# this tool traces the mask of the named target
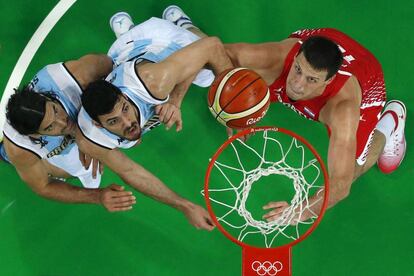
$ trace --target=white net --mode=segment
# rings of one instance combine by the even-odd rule
[[[312,211],[312,206],[323,199],[320,193],[324,193],[323,177],[320,178],[321,170],[319,163],[309,149],[298,140],[286,134],[271,130],[264,130],[263,139],[259,136],[260,143],[250,143],[252,138],[246,143],[238,139],[234,140],[226,150],[235,156],[234,162],[227,162],[228,158],[219,158],[215,161],[212,173],[214,169],[220,177],[210,178],[209,187],[209,196],[212,207],[219,222],[226,230],[231,228],[231,233],[240,241],[246,242],[246,238],[253,235],[260,236],[260,246],[270,247],[283,245],[299,238],[316,220],[318,214]],[[277,219],[268,222],[252,214],[248,207],[252,189],[265,178],[274,175],[283,177],[286,181],[273,181],[265,187],[269,194],[285,194],[284,200],[290,204]],[[303,215],[307,211],[312,217],[304,222]],[[308,198],[318,193],[317,199],[311,203]],[[288,187],[291,191],[288,196],[282,190]],[[286,136],[282,146],[281,135]],[[254,163],[253,168],[246,168]],[[268,202],[260,202],[262,206]],[[218,157],[225,156],[224,152]],[[312,158],[306,162],[305,158]],[[258,160],[251,162],[253,158]]]

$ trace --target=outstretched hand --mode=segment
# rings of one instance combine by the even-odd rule
[[[180,110],[176,105],[167,102],[161,105],[157,105],[155,108],[155,112],[159,115],[159,120],[163,123],[165,124],[167,130],[169,130],[175,123],[177,132],[182,130],[183,124]]]
[[[244,142],[245,142],[254,134],[248,134],[243,136],[242,136],[237,139],[239,139]],[[228,137],[231,138],[229,137],[233,136],[234,129],[227,127],[226,128],[226,132]],[[236,133],[235,134],[237,134],[239,132],[243,131],[243,129],[237,129],[239,130],[235,129]]]
[[[125,211],[132,209],[132,207],[136,202],[136,198],[132,194],[132,192],[128,191],[124,191],[124,187],[116,184],[111,184],[111,185],[101,190],[99,199],[101,204],[110,212]]]
[[[290,206],[286,201],[282,201],[278,202],[270,202],[262,207],[264,210],[273,209],[267,213],[264,216],[263,214],[263,219],[266,219],[268,222],[273,221],[279,218],[282,214],[284,210]]]
[[[208,212],[202,207],[198,205],[192,204],[190,207],[183,211],[188,220],[194,227],[198,229],[202,229],[210,231],[212,231],[215,227],[211,218]]]

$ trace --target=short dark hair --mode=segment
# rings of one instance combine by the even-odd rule
[[[114,108],[115,104],[119,101],[119,98],[122,94],[121,90],[112,84],[104,80],[98,80],[89,84],[87,88],[83,93],[81,97],[83,106],[85,110],[94,121],[100,122],[98,116],[110,113]]]
[[[46,102],[53,99],[52,92],[41,94],[36,92],[29,86],[24,86],[26,87],[15,89],[15,93],[9,98],[8,103],[6,107],[6,117],[11,126],[21,134],[26,135],[34,134],[38,133],[39,128],[45,114]]]
[[[328,74],[327,75],[326,80],[330,78],[335,75],[338,71],[343,61],[343,56],[337,44],[331,40],[321,36],[311,36],[303,42],[299,51],[299,55],[302,51],[306,59],[314,69],[319,70],[327,70]]]

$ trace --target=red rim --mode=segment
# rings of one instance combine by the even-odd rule
[[[328,204],[329,182],[328,174],[324,163],[320,156],[313,146],[302,137],[291,131],[282,128],[266,126],[264,127],[255,127],[246,129],[232,136],[221,145],[211,159],[208,166],[205,178],[204,195],[208,211],[218,229],[229,239],[243,248],[253,248],[265,250],[275,250],[285,248],[290,248],[306,238],[319,224],[324,214]],[[287,244],[278,247],[270,248],[263,248],[250,245],[238,240],[231,235],[222,227],[212,209],[208,189],[210,174],[215,162],[220,154],[226,149],[228,145],[240,137],[245,135],[262,131],[265,131],[270,130],[283,133],[292,136],[304,144],[313,154],[319,163],[323,172],[325,189],[324,190],[324,198],[321,210],[317,219],[307,231],[297,239]]]

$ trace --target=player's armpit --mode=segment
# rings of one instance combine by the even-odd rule
[[[92,82],[96,80],[101,79],[108,75],[112,71],[113,67],[112,59],[108,56],[103,54],[88,54],[76,60],[69,61],[65,62],[65,66],[80,85],[82,89],[86,89],[87,86]]]

